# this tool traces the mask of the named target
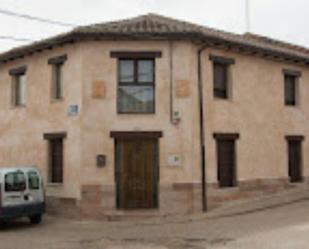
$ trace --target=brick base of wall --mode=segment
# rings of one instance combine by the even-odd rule
[[[291,186],[287,178],[282,178],[278,179],[259,179],[244,181],[239,182],[237,186],[230,188],[219,188],[217,184],[213,184],[209,186],[208,191],[208,201],[209,209],[213,209],[223,205],[228,202],[240,200],[244,199],[255,198],[261,196],[278,192],[283,191]]]
[[[49,197],[47,199],[47,211],[52,214],[63,215],[73,218],[90,219],[121,219],[127,217],[131,218],[134,217],[144,218],[156,216],[163,216],[173,214],[186,214],[202,212],[202,191],[201,184],[195,183],[174,183],[160,186],[159,195],[159,208],[147,210],[120,210],[116,208],[116,191],[114,186],[94,185],[83,185],[81,191],[81,201],[74,200],[76,199]],[[207,184],[207,197],[209,209],[213,209],[233,201],[257,197],[281,191],[293,187],[293,184],[289,184],[288,179],[256,179],[258,180],[243,181],[239,183],[237,187],[229,188],[219,188],[217,184]],[[309,184],[309,180],[306,178],[303,184]]]

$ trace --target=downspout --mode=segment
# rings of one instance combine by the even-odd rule
[[[170,79],[170,98],[170,122],[173,123],[174,119],[173,121],[174,104],[173,87],[174,89],[173,83],[174,79],[173,64],[173,41],[169,40],[169,61]]]
[[[201,56],[203,51],[206,49],[207,45],[204,45],[198,49],[197,57],[198,61],[198,94],[199,110],[200,132],[200,144],[201,160],[201,164],[202,196],[202,208],[203,212],[206,212],[208,207],[207,202],[207,189],[206,174],[206,170],[205,149],[205,137],[204,116],[204,112],[203,93],[202,72],[202,60]]]

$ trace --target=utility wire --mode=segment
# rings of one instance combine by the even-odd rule
[[[78,26],[70,23],[66,23],[44,18],[36,17],[25,14],[18,13],[2,9],[0,9],[0,14],[17,17],[20,18],[28,19],[29,20],[36,21],[44,23],[56,25],[61,26],[63,26],[71,27]]]
[[[25,38],[21,38],[9,36],[0,36],[0,40],[10,40],[20,42],[30,42],[35,41],[30,39]]]

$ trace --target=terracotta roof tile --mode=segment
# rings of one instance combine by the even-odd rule
[[[269,53],[279,57],[283,57],[287,59],[296,60],[309,64],[309,49],[291,44],[252,34],[248,34],[240,35],[222,31],[191,23],[155,14],[148,14],[133,18],[78,27],[67,33],[63,34],[28,45],[13,49],[4,53],[0,54],[0,62],[4,62],[10,60],[25,56],[32,53],[66,43],[88,39],[188,39],[200,42],[211,42],[217,44],[224,43],[231,47],[235,47],[259,51],[265,54]]]

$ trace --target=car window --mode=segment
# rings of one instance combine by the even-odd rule
[[[29,189],[36,190],[34,189],[39,189],[40,185],[40,182],[39,177],[37,173],[38,172],[33,171],[29,171],[31,172],[28,172],[28,181]]]
[[[16,172],[11,172],[6,174],[5,177],[5,191],[24,191],[26,188],[26,181],[24,173],[21,171],[14,171]]]

